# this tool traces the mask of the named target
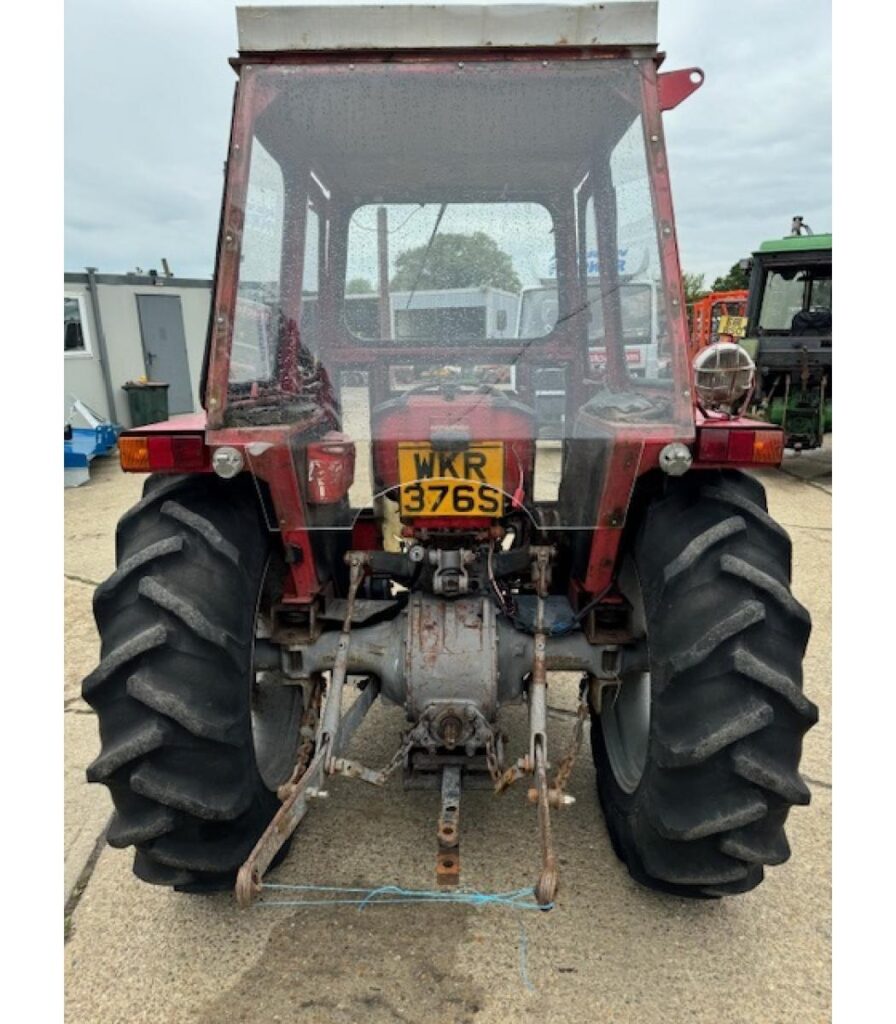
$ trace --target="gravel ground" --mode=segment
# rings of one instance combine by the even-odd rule
[[[66,492],[65,594],[67,633],[64,697],[66,733],[66,896],[79,892],[66,943],[66,999],[68,1024],[260,1022],[489,1024],[510,1021],[676,1024],[680,1022],[817,1022],[830,1020],[830,929],[831,717],[830,630],[831,482],[829,450],[788,459],[784,473],[763,473],[772,512],[794,537],[794,593],[810,610],[815,624],[806,663],[806,692],[820,706],[821,722],[807,735],[802,769],[812,791],[812,805],[792,812],[788,832],[794,856],[753,893],[719,902],[696,903],[650,893],[636,886],[611,851],[594,791],[593,769],[586,741],[569,786],[578,803],[554,819],[563,886],[556,910],[548,914],[449,905],[318,909],[266,905],[239,912],[229,895],[190,897],[141,884],[131,875],[131,853],[104,847],[94,866],[90,861],[111,809],[105,788],[85,785],[83,770],[99,748],[94,716],[79,696],[79,680],[95,663],[99,649],[89,605],[93,586],[113,569],[115,520],[138,498],[143,478],[121,474],[113,460],[97,460],[89,485]],[[341,778],[330,786],[331,798],[309,814],[286,862],[275,872],[276,881],[431,887],[438,794],[403,791],[395,778],[383,792]],[[462,845],[465,883],[485,890],[513,889],[533,881],[537,865],[535,815],[518,790],[498,800],[481,791],[463,795]],[[354,750],[367,764],[388,759],[403,719],[398,709],[377,707],[359,732]],[[523,745],[527,726],[521,709],[509,709],[506,719],[512,745]],[[551,718],[548,738],[554,750],[564,747],[567,723]],[[573,706],[573,683],[553,686],[551,702]]]

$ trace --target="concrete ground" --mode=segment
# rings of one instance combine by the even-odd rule
[[[561,860],[562,888],[556,909],[548,914],[449,905],[321,909],[259,905],[241,912],[228,894],[205,897],[180,895],[140,883],[131,874],[131,853],[97,845],[111,809],[105,788],[84,783],[84,770],[99,748],[94,715],[79,697],[79,680],[96,662],[99,650],[90,609],[91,591],[114,567],[114,521],[139,495],[143,478],[122,475],[113,460],[97,460],[89,485],[66,492],[65,592],[67,632],[64,702],[66,731],[65,878],[70,924],[66,949],[67,1024],[261,1022],[495,1024],[512,1021],[630,1024],[817,1022],[830,1020],[831,677],[830,660],[831,471],[830,450],[788,457],[784,473],[763,472],[772,514],[787,527],[794,541],[794,593],[812,612],[814,629],[805,665],[805,691],[820,707],[821,721],[806,737],[802,769],[812,791],[812,805],[793,811],[788,827],[793,859],[769,871],[764,885],[746,896],[701,904],[657,895],[638,888],[612,853],[595,795],[587,738],[568,788],[578,802],[555,817],[555,838]],[[437,794],[403,791],[394,777],[384,792],[343,778],[330,785],[331,798],[310,812],[285,863],[272,876],[278,882],[432,887]],[[498,800],[483,791],[463,795],[462,847],[465,883],[483,890],[513,889],[533,882],[537,865],[535,816],[518,789]],[[390,756],[403,720],[398,709],[374,708],[353,748],[365,763],[381,764]],[[513,747],[522,748],[526,729],[522,709],[510,709],[505,719]],[[554,752],[565,747],[568,722],[551,718],[548,738]],[[552,687],[552,703],[573,706],[575,693],[572,685]]]

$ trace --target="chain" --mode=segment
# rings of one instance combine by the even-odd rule
[[[359,779],[378,786],[384,785],[390,776],[400,767],[413,744],[413,740],[409,732],[391,760],[383,769],[377,770],[368,768],[359,762],[344,758],[339,758],[332,761],[329,769],[331,773]]]
[[[565,755],[559,763],[552,787],[558,793],[562,793],[566,786],[572,773],[576,758],[581,748],[585,721],[589,714],[587,702],[583,699],[579,703],[576,713],[576,720],[570,744]]]
[[[396,752],[389,764],[380,772],[384,781],[390,777],[403,763],[412,746],[413,742],[408,736]]]
[[[313,755],[316,745],[316,737],[319,724],[319,714],[322,701],[323,691],[322,681],[318,679],[314,682],[308,707],[304,712],[301,723],[301,734],[304,738],[304,742],[300,748],[296,768],[299,777],[304,773]]]
[[[532,768],[531,761],[527,755],[518,759],[516,763],[504,771],[495,782],[495,794],[501,794],[518,780],[531,772]]]
[[[301,779],[307,769],[316,748],[316,738],[323,692],[322,679],[318,678],[313,681],[309,702],[302,715],[300,726],[300,734],[304,739],[298,751],[296,764],[289,779],[278,788],[278,796],[282,801],[288,796]]]
[[[491,778],[494,783],[498,784],[502,776],[502,772],[499,764],[497,752],[495,744],[494,733],[489,730],[485,745],[486,764]]]

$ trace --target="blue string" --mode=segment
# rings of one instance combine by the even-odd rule
[[[528,962],[528,939],[524,924],[523,918],[520,916],[519,923],[520,927],[519,942],[519,973],[524,985],[528,991],[534,991],[534,986],[529,977],[527,968]]]
[[[520,910],[552,910],[555,904],[540,905],[536,902],[532,888],[523,888],[506,892],[488,893],[471,890],[420,890],[391,885],[368,888],[299,884],[266,883],[262,887],[266,889],[304,893],[333,894],[318,899],[305,897],[291,900],[262,900],[256,906],[311,906],[356,905],[360,911],[372,904],[415,903],[447,903],[477,906],[495,905],[511,907]]]
[[[333,894],[319,899],[300,898],[293,900],[264,900],[257,902],[257,907],[318,907],[338,905],[356,905],[359,912],[373,904],[381,905],[415,903],[447,903],[477,906],[505,906],[517,910],[552,910],[555,904],[540,905],[535,901],[533,888],[525,888],[497,893],[485,893],[473,890],[423,890],[407,889],[393,885],[385,885],[374,888],[348,887],[304,884],[287,884],[266,882],[261,886],[265,889],[303,893]],[[522,916],[519,920],[519,973],[525,988],[531,992],[534,988],[528,973],[528,939]]]

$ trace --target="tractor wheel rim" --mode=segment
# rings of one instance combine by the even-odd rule
[[[250,713],[252,737],[257,768],[266,787],[274,793],[280,785],[288,780],[296,764],[301,737],[301,722],[304,698],[303,689],[300,685],[285,685],[279,672],[256,673],[253,667],[250,682]],[[268,633],[262,611],[263,596],[270,568],[270,559],[264,572],[258,598],[253,639],[252,662],[254,663],[254,641],[265,637]]]
[[[625,793],[630,795],[638,788],[647,765],[651,719],[651,676],[649,671],[637,671],[622,677],[622,682],[613,695],[604,701],[600,717],[606,751],[616,782]],[[646,637],[646,621],[639,579],[632,559],[627,559],[619,576],[619,589],[630,602],[633,609],[632,622],[635,639]]]

